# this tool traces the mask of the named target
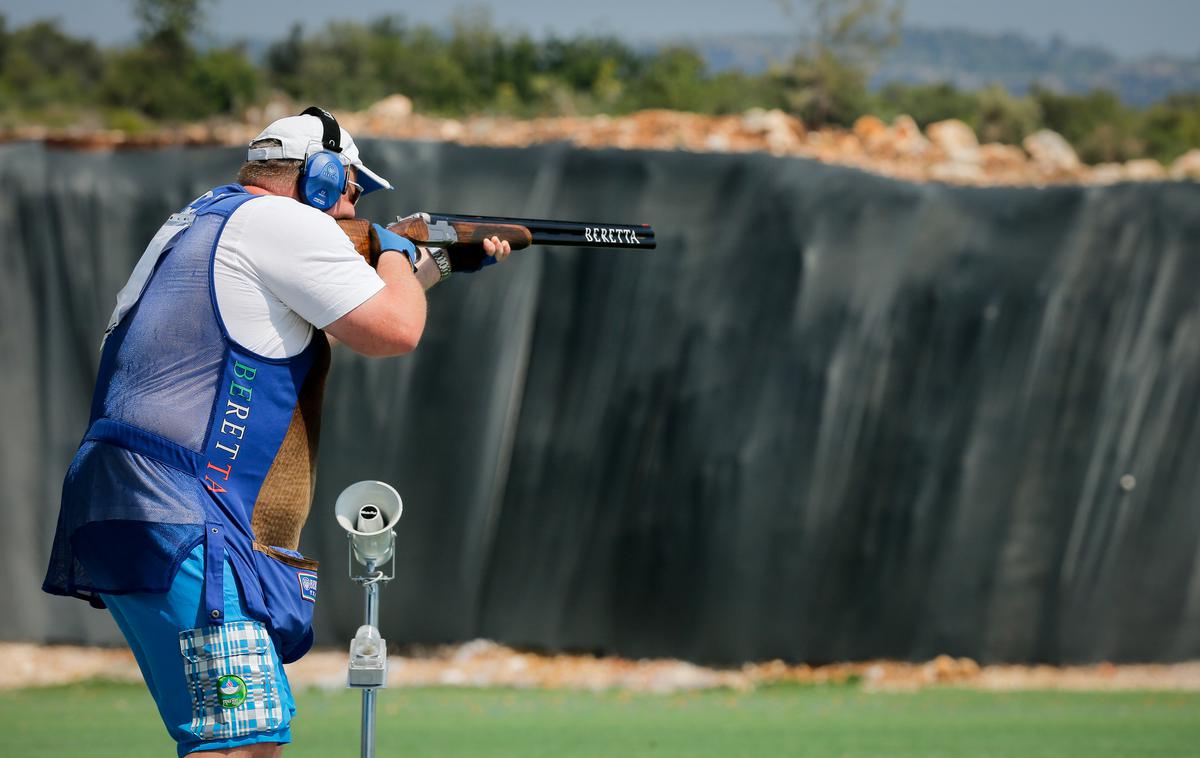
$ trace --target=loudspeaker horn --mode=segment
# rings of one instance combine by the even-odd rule
[[[335,504],[335,515],[338,523],[348,534],[353,546],[354,557],[365,566],[372,562],[376,569],[386,563],[393,556],[395,536],[393,528],[401,517],[403,509],[401,498],[394,488],[381,481],[366,480],[350,485],[339,495]]]

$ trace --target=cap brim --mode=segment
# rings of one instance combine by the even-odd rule
[[[367,194],[374,191],[384,189],[391,190],[395,188],[385,179],[376,174],[361,163],[357,163],[355,167],[357,174],[357,181],[363,188],[363,194]]]

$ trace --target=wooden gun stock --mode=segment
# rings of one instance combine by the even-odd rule
[[[533,242],[529,229],[513,224],[474,222],[456,222],[452,224],[456,237],[450,242],[430,233],[429,223],[417,214],[397,221],[387,226],[389,230],[412,241],[416,245],[426,247],[448,247],[456,245],[481,245],[484,240],[494,236],[509,242],[512,250],[524,249]],[[380,251],[378,236],[367,219],[341,219],[336,222],[350,239],[357,252],[370,262]]]
[[[653,229],[648,225],[618,225],[514,218],[418,213],[397,220],[387,226],[389,230],[423,247],[444,247],[481,245],[484,240],[493,236],[508,241],[512,250],[520,250],[535,244],[650,249],[656,246]],[[380,249],[378,237],[367,219],[344,219],[337,221],[358,252],[369,261],[376,258]]]
[[[365,258],[369,264],[379,253],[379,243],[378,238],[369,221],[364,219],[340,219],[336,222],[349,239],[357,252]]]

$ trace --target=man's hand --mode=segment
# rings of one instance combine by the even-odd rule
[[[501,240],[494,236],[484,240],[483,245],[484,249],[488,256],[493,256],[492,262],[501,262],[507,258],[511,253],[511,248],[510,243],[506,240]],[[487,262],[483,265],[490,265]]]
[[[471,245],[455,245],[447,249],[452,271],[466,273],[478,271],[484,267],[505,260],[511,253],[510,243],[494,236],[484,240],[481,246]]]
[[[370,262],[371,266],[377,268],[379,255],[386,251],[392,250],[402,253],[407,259],[415,272],[419,256],[416,247],[412,241],[378,224],[372,224],[380,243],[380,252]]]

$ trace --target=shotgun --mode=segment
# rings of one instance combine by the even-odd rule
[[[454,246],[481,245],[484,239],[494,236],[509,242],[512,250],[519,250],[535,244],[611,248],[655,249],[656,245],[653,228],[648,224],[628,225],[434,213],[415,213],[386,226],[389,230],[409,239],[418,246],[448,248]],[[337,222],[350,239],[357,251],[370,262],[379,255],[379,242],[369,220],[361,219],[342,219]]]

